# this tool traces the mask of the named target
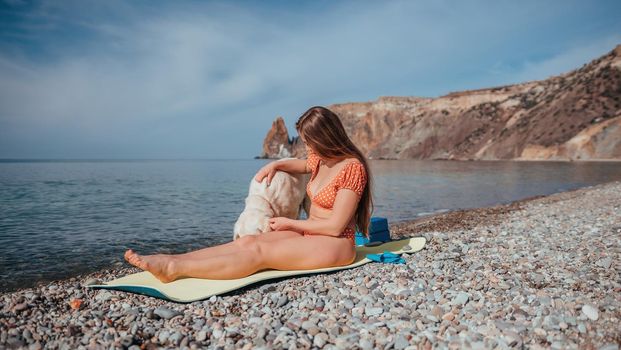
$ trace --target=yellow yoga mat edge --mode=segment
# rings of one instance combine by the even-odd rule
[[[184,278],[168,283],[162,283],[149,272],[144,271],[118,278],[102,284],[90,285],[86,287],[118,290],[152,296],[161,299],[184,303],[200,300],[228,292],[262,281],[278,278],[335,271],[358,267],[372,261],[365,256],[369,254],[380,254],[387,250],[395,254],[414,253],[421,250],[426,242],[425,237],[412,237],[387,242],[374,246],[356,246],[357,255],[355,261],[349,265],[308,270],[264,270],[243,278],[227,280],[216,280],[193,278]]]

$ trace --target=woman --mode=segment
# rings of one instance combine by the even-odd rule
[[[368,238],[368,227],[373,206],[371,195],[369,169],[364,156],[348,137],[338,116],[327,108],[315,106],[304,113],[296,123],[296,129],[305,146],[308,156],[306,160],[297,159],[274,161],[261,168],[254,178],[260,182],[267,178],[268,185],[277,170],[295,173],[311,173],[311,178],[307,186],[307,193],[311,201],[310,211],[308,220],[295,220],[283,217],[270,218],[271,231],[256,235],[247,235],[228,243],[182,254],[170,255],[161,254],[142,256],[128,249],[124,258],[133,265],[149,272],[165,283],[184,277],[192,277],[214,279],[233,279],[245,277],[263,269],[292,270],[311,269],[347,265],[353,262],[356,256],[354,236],[357,227]]]

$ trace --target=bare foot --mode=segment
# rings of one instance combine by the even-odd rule
[[[174,272],[173,259],[167,256],[159,254],[157,255],[139,255],[129,248],[124,255],[125,260],[131,264],[143,270],[148,271],[165,284],[166,283],[174,281],[177,277]]]

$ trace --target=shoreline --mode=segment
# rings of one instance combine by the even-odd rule
[[[528,197],[508,203],[498,204],[487,207],[483,207],[453,210],[434,213],[408,220],[389,222],[389,229],[391,234],[391,238],[396,239],[407,237],[407,235],[399,235],[404,225],[406,229],[405,233],[411,235],[417,234],[426,230],[451,230],[461,228],[472,227],[472,225],[466,225],[460,222],[475,215],[482,216],[497,215],[514,211],[519,209],[519,203],[531,201],[540,198],[564,192],[558,192],[548,195],[539,195]],[[102,274],[126,273],[129,264],[123,261],[97,270],[78,273],[66,277],[55,279],[36,281],[31,285],[8,290],[0,290],[0,295],[13,293],[40,288],[53,283],[60,283],[71,280],[72,278],[81,279],[95,278]],[[416,228],[413,232],[411,228]]]
[[[265,282],[206,300],[185,304],[179,304],[139,295],[115,291],[91,290],[82,286],[96,280],[105,281],[141,270],[131,267],[111,268],[0,294],[0,346],[33,345],[108,348],[112,345],[136,348],[221,346],[225,348],[273,347],[332,348],[337,346],[371,348],[392,346],[396,349],[438,346],[492,348],[499,346],[545,348],[596,348],[610,344],[610,350],[621,341],[621,332],[614,326],[621,318],[621,300],[617,269],[621,250],[621,181],[613,181],[568,191],[530,197],[505,204],[439,213],[389,224],[392,239],[421,235],[428,239],[427,246],[420,252],[406,257],[407,265],[371,263],[356,269]],[[154,313],[157,309],[163,316],[180,313],[167,320]]]
[[[431,230],[455,230],[461,228],[471,228],[472,224],[465,224],[462,220],[471,220],[473,215],[491,217],[520,209],[519,204],[544,197],[565,192],[559,192],[548,195],[539,195],[528,197],[522,199],[507,203],[484,207],[461,209],[429,214],[413,219],[400,221],[389,223],[389,228],[392,240],[402,238]],[[53,283],[60,283],[74,279],[83,279],[94,278],[102,274],[126,273],[129,264],[125,262],[118,262],[111,266],[106,267],[93,271],[85,272],[58,279],[35,281],[33,285],[18,288],[10,290],[0,290],[0,295],[21,292],[33,289],[37,289]],[[572,190],[566,192],[572,192]]]

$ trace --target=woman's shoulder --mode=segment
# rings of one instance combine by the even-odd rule
[[[342,171],[337,182],[337,187],[340,189],[350,189],[357,193],[358,195],[362,195],[367,181],[367,176],[365,167],[363,163],[359,160],[354,158],[356,160],[351,160],[344,166]]]
[[[343,168],[352,167],[358,167],[362,166],[362,168],[364,168],[364,164],[357,158],[353,157],[349,158],[347,158],[341,161],[341,162],[343,165],[344,163]]]
[[[364,165],[359,159],[355,158],[347,158],[341,162],[345,163],[342,167],[340,172],[343,177],[351,176],[355,174],[365,176],[366,174],[366,170]]]

